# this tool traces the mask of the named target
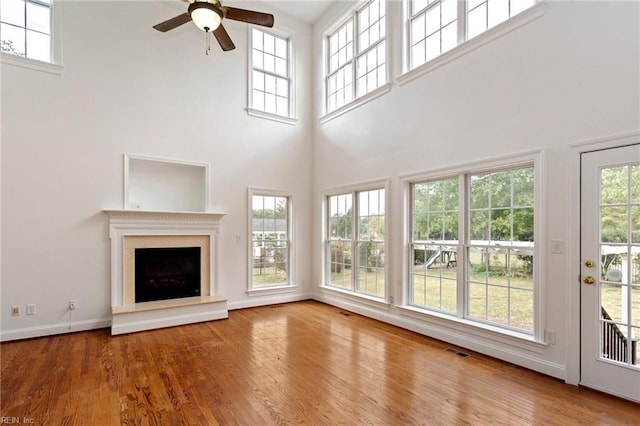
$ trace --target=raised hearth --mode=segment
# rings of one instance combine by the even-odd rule
[[[224,318],[228,317],[226,300],[216,294],[217,270],[217,236],[223,214],[194,212],[158,212],[134,210],[104,210],[109,216],[109,223],[111,243],[111,289],[112,311],[112,335]],[[185,248],[196,249],[200,257],[194,261],[199,265],[199,288],[194,293],[198,296],[173,298],[141,302],[136,302],[136,280],[140,280],[141,274],[136,278],[136,252],[140,253],[146,250],[166,249],[170,252],[182,253]],[[194,263],[193,258],[189,262]]]

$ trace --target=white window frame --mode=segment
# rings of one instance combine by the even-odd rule
[[[402,74],[395,79],[398,84],[403,85],[456,59],[501,37],[518,28],[531,22],[544,15],[546,8],[546,0],[536,0],[534,5],[522,11],[469,39],[466,38],[467,17],[465,0],[460,0],[458,4],[458,45],[426,62],[413,68],[410,67],[411,43],[411,0],[403,0],[403,7],[403,53]]]
[[[519,154],[454,166],[423,173],[401,176],[404,193],[405,217],[405,225],[403,259],[403,290],[402,303],[399,307],[402,313],[416,318],[436,320],[444,325],[485,337],[511,344],[517,341],[524,348],[540,352],[545,345],[544,334],[544,293],[544,272],[546,239],[545,233],[544,177],[545,173],[544,151],[537,150]],[[467,178],[472,175],[512,169],[534,165],[534,250],[533,333],[527,333],[466,317],[467,252],[470,245],[467,232],[469,216]],[[412,218],[412,189],[414,183],[443,179],[449,179],[457,176],[459,180],[459,242],[457,254],[458,273],[457,275],[458,287],[456,314],[451,314],[410,304],[411,291],[412,245],[413,239]]]
[[[288,192],[270,189],[248,188],[248,221],[247,244],[247,278],[248,282],[247,293],[250,296],[273,294],[295,291],[296,287],[295,282],[295,256],[293,248],[293,204],[292,197]],[[286,223],[287,236],[286,240],[287,244],[287,281],[258,287],[254,287],[253,278],[254,255],[253,240],[253,196],[281,197],[287,199],[287,225]],[[239,242],[241,236],[237,235],[236,240]]]
[[[364,182],[358,184],[346,186],[327,191],[322,194],[322,230],[323,234],[322,245],[322,283],[320,287],[322,291],[326,291],[356,300],[363,301],[377,307],[389,307],[391,299],[389,280],[388,256],[390,220],[389,209],[390,202],[389,179]],[[384,269],[384,277],[385,281],[384,296],[380,297],[368,293],[356,291],[357,273],[352,272],[350,290],[348,289],[330,284],[330,273],[331,263],[329,231],[329,198],[333,196],[348,194],[352,195],[352,224],[353,234],[350,240],[352,256],[352,271],[358,271],[357,263],[353,259],[357,257],[357,250],[359,239],[357,215],[358,211],[358,197],[359,193],[373,190],[384,190],[385,214],[385,238],[382,242],[385,248],[384,252],[386,257]]]
[[[246,110],[248,115],[280,122],[293,125],[297,123],[296,113],[295,78],[295,53],[292,33],[284,29],[276,28],[271,28],[267,29],[249,24],[248,29],[248,75],[247,106]],[[287,41],[287,52],[288,56],[287,61],[288,99],[288,108],[289,112],[288,116],[270,113],[253,107],[253,73],[254,69],[253,62],[253,31],[256,30]],[[262,69],[257,69],[258,71],[283,78],[282,76],[274,73],[272,74]]]
[[[320,123],[324,123],[380,96],[390,91],[391,84],[390,67],[390,50],[389,35],[391,29],[389,15],[389,5],[392,0],[384,0],[384,26],[385,36],[362,51],[359,51],[358,34],[359,36],[358,17],[359,13],[369,6],[373,0],[359,1],[355,6],[351,8],[338,20],[336,24],[326,29],[323,33],[322,53],[323,63],[323,115],[320,119]],[[328,82],[330,75],[330,53],[329,38],[350,22],[352,23],[352,31],[353,49],[351,61],[351,75],[352,87],[351,100],[333,110],[329,110],[328,99]],[[376,88],[359,96],[358,92],[357,69],[358,59],[366,54],[381,44],[385,45],[384,69],[385,81]]]
[[[51,53],[49,62],[28,58],[5,52],[0,52],[0,63],[9,65],[48,73],[57,75],[61,75],[63,71],[62,60],[62,10],[63,2],[59,0],[52,0],[49,5],[50,21],[50,47]],[[27,0],[33,3],[48,5],[37,0]]]

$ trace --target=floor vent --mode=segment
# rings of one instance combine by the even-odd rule
[[[445,351],[452,353],[461,358],[465,358],[470,356],[469,354],[456,350],[452,348],[446,348]]]
[[[283,304],[280,304],[276,305],[270,305],[271,310],[272,309],[285,307],[284,306]]]
[[[341,311],[338,313],[344,316],[351,316],[351,313],[345,312],[346,311]]]

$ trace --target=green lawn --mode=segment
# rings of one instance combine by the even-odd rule
[[[529,331],[533,331],[533,280],[524,277],[510,278],[504,274],[492,273],[485,279],[485,274],[471,274],[471,282],[469,286],[469,316]],[[452,313],[456,312],[457,291],[456,268],[424,268],[421,264],[414,267],[412,304]],[[614,320],[621,321],[622,304],[621,287],[614,285],[604,285],[602,289],[602,304]],[[361,280],[358,291],[369,294],[384,297],[384,275],[381,270],[376,272],[367,272]],[[331,282],[334,286],[351,289],[352,269],[346,268],[339,272],[331,272]],[[640,288],[634,288],[633,293],[632,314],[634,325],[640,327]],[[636,331],[640,335],[640,328]]]
[[[385,278],[383,268],[369,268],[364,274],[360,274],[360,279],[358,285],[357,291],[371,295],[381,297],[385,297]],[[345,268],[340,272],[331,272],[331,283],[335,286],[351,290],[352,268]]]
[[[266,286],[282,283],[287,281],[286,271],[275,267],[273,264],[263,266],[259,267],[253,267],[253,284],[255,287]]]

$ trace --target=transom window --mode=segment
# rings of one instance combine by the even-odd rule
[[[497,170],[480,173],[464,173],[448,178],[411,183],[410,284],[410,305],[527,334],[534,334],[536,321],[534,308],[535,292],[534,262],[535,258],[534,231],[534,165],[527,165],[504,170]],[[466,203],[459,202],[466,197]]]
[[[46,62],[51,62],[52,52],[51,25],[51,0],[0,0],[0,35],[2,52]]]
[[[289,214],[290,204],[289,197],[276,195],[262,194],[251,194],[251,228],[252,252],[250,289],[256,289],[274,286],[290,285],[289,271],[290,245],[290,233]]]
[[[336,30],[327,36],[326,110],[331,112],[374,90],[387,82],[386,67],[386,33],[385,0],[372,0],[350,15],[348,19]]]
[[[385,189],[375,189],[334,195],[327,197],[327,226],[326,249],[327,286],[339,288],[380,298],[385,298]]]
[[[536,0],[409,0],[409,22],[409,68],[413,69],[437,57],[461,43],[478,35],[532,6]]]
[[[251,76],[251,85],[250,108],[258,111],[285,117],[293,117],[291,98],[292,83],[290,67],[290,58],[291,52],[289,39],[261,30],[253,28],[251,32],[252,38],[251,61],[252,65]]]

